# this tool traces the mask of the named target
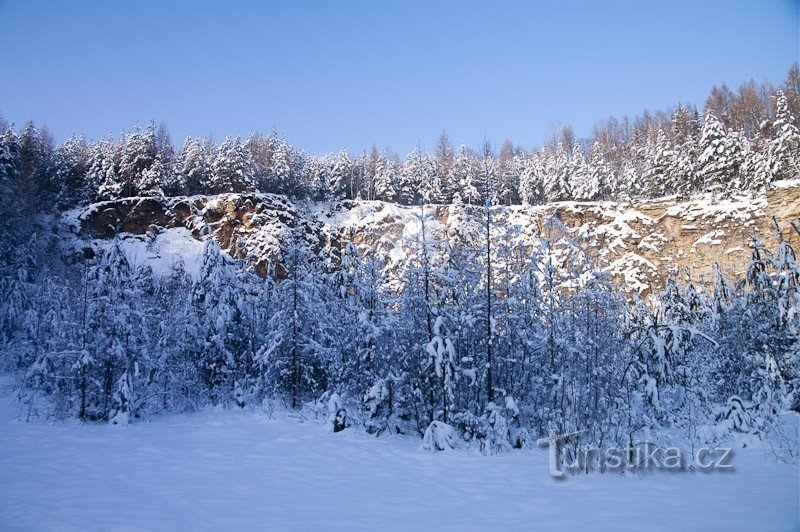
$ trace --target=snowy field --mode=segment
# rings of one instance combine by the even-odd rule
[[[222,411],[167,417],[131,426],[26,423],[14,420],[15,410],[3,396],[0,427],[0,530],[333,530],[651,530],[785,531],[798,528],[798,468],[768,461],[759,450],[741,449],[734,458],[735,472],[726,474],[652,474],[641,478],[594,474],[557,481],[548,476],[546,450],[529,450],[488,457],[464,452],[431,454],[420,449],[420,440],[400,437],[376,438],[350,430],[334,435],[315,422]]]

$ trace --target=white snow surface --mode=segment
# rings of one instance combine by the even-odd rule
[[[161,277],[169,275],[177,263],[182,263],[184,269],[193,279],[197,279],[202,265],[202,257],[204,242],[195,238],[189,229],[181,227],[164,229],[157,235],[141,235],[126,233],[119,233],[119,243],[128,261],[135,267],[144,266],[150,267],[154,276]],[[90,244],[95,251],[110,249],[114,241],[110,239],[93,239]],[[72,244],[75,249],[79,249],[81,245],[79,240],[73,240]]]
[[[319,421],[224,410],[169,416],[125,427],[68,422],[52,424],[17,420],[18,410],[7,397],[0,398],[0,530],[300,530],[631,530],[708,530],[747,531],[795,530],[798,525],[798,466],[778,463],[754,448],[736,451],[733,473],[680,473],[633,476],[591,474],[556,480],[548,475],[546,450],[533,449],[488,456],[460,451],[424,452],[418,438],[392,436],[376,438],[353,428],[333,434]]]
[[[183,263],[185,269],[194,279],[198,278],[202,262],[203,242],[196,239],[190,230],[185,228],[166,228],[149,243],[145,235],[120,234],[120,241],[127,259],[135,266],[144,265],[149,266],[157,276],[166,276],[171,272],[175,264],[179,262]],[[97,240],[97,246],[108,245],[110,241]]]

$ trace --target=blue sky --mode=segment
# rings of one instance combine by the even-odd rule
[[[750,78],[780,83],[792,62],[797,61],[800,42],[797,0],[529,2],[488,1],[428,2],[407,1],[157,2],[0,0],[0,48],[3,52],[0,111],[7,120],[21,124],[29,119],[47,125],[58,141],[77,131],[97,138],[129,128],[135,122],[166,121],[177,145],[187,133],[223,137],[228,132],[245,136],[252,130],[269,131],[273,126],[293,143],[317,154],[342,148],[358,151],[374,144],[405,153],[419,142],[432,147],[440,130],[446,128],[454,142],[477,146],[486,136],[497,144],[507,137],[528,148],[540,145],[559,125],[572,124],[578,136],[589,136],[592,125],[603,118],[668,107],[680,102],[701,104],[712,85],[726,82],[733,87]]]

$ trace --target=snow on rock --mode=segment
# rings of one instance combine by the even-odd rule
[[[719,263],[730,275],[742,275],[749,254],[724,251],[747,247],[751,237],[772,238],[772,216],[777,219],[788,242],[800,247],[800,236],[791,229],[790,222],[800,217],[800,182],[786,184],[761,195],[721,198],[705,193],[685,202],[670,198],[633,203],[599,202],[559,202],[543,205],[493,206],[493,245],[517,246],[532,252],[541,236],[556,240],[566,236],[574,241],[629,292],[643,294],[660,290],[668,274],[689,269],[695,282],[710,282],[714,263]],[[286,240],[295,221],[299,222],[313,251],[334,256],[351,237],[362,253],[375,253],[383,258],[390,287],[399,284],[399,274],[419,250],[423,209],[419,206],[405,206],[377,201],[294,202],[275,194],[225,194],[213,197],[197,196],[182,198],[132,198],[96,204],[62,215],[62,226],[73,235],[74,250],[124,232],[126,240],[153,232],[158,250],[154,256],[145,245],[131,240],[130,251],[143,260],[161,262],[153,267],[158,272],[184,250],[189,254],[184,260],[190,264],[194,248],[187,241],[213,235],[225,251],[252,264],[263,275],[270,263],[278,263],[277,273],[280,277],[280,245]],[[445,239],[480,245],[484,236],[482,206],[456,205],[425,205],[424,210],[428,248],[434,261]]]
[[[695,253],[697,252],[697,245],[706,245],[711,246],[720,245],[724,236],[724,231],[720,230],[716,230],[705,234],[696,240],[692,246],[691,251]]]
[[[764,215],[763,209],[769,205],[766,196],[742,196],[734,198],[720,198],[708,193],[700,195],[693,201],[676,204],[666,209],[666,215],[687,220],[708,219],[718,222],[729,220],[747,221],[753,217],[760,217]]]
[[[606,270],[616,275],[621,276],[624,280],[623,288],[627,291],[642,294],[651,288],[649,280],[654,279],[658,271],[654,264],[636,253],[629,252],[624,255],[607,266]]]
[[[161,276],[168,275],[176,265],[180,263],[185,271],[195,279],[198,277],[202,261],[203,242],[194,237],[191,231],[185,228],[178,227],[174,228],[161,229],[157,232],[152,232],[141,235],[126,233],[118,234],[121,248],[129,262],[135,266],[145,266],[151,268],[154,275]],[[89,247],[96,253],[109,248],[113,241],[105,239],[92,239],[89,243]],[[63,244],[74,249],[80,246],[85,246],[85,242],[78,243],[74,240]]]

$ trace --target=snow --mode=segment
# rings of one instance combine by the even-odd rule
[[[752,447],[736,452],[734,473],[658,474],[631,476],[590,474],[559,480],[549,477],[546,450],[532,449],[487,456],[457,451],[435,453],[422,450],[419,438],[390,436],[377,438],[351,428],[334,435],[321,421],[292,419],[285,414],[267,415],[221,410],[165,417],[128,426],[27,423],[11,419],[16,410],[3,396],[0,415],[0,529],[113,530],[235,529],[310,530],[532,530],[791,530],[798,526],[798,466],[774,462]]]
[[[423,437],[423,449],[430,451],[442,451],[453,450],[456,446],[457,437],[453,428],[448,424],[438,421],[433,421],[427,428]]]
[[[640,293],[649,288],[647,282],[648,278],[657,273],[657,268],[652,262],[635,253],[627,252],[621,257],[610,264],[605,270],[614,274],[621,275],[625,282],[625,288],[630,291],[634,291]]]
[[[670,206],[665,210],[665,215],[686,220],[705,219],[712,219],[714,223],[733,220],[746,222],[752,218],[764,216],[764,210],[768,205],[767,198],[763,194],[750,196],[745,195],[728,198],[720,198],[708,193],[697,195],[691,202],[679,203]]]
[[[660,254],[663,244],[669,241],[667,237],[661,233],[656,231],[642,238],[637,247],[637,248],[651,251]]]
[[[179,262],[183,262],[184,268],[194,279],[198,278],[202,261],[202,253],[204,242],[196,239],[188,228],[166,228],[148,243],[148,235],[134,235],[126,233],[120,234],[120,244],[127,258],[132,265],[139,266],[149,266],[155,276],[165,276],[170,274],[174,265]],[[113,240],[94,240],[93,245],[97,248],[107,248],[113,244]]]
[[[722,239],[725,235],[724,231],[719,230],[715,230],[707,233],[695,240],[692,246],[691,251],[696,252],[697,245],[706,245],[710,246],[719,245],[722,243],[721,237]]]
[[[786,189],[795,187],[800,186],[800,179],[787,179],[785,180],[780,180],[773,183],[774,188],[779,189]]]

